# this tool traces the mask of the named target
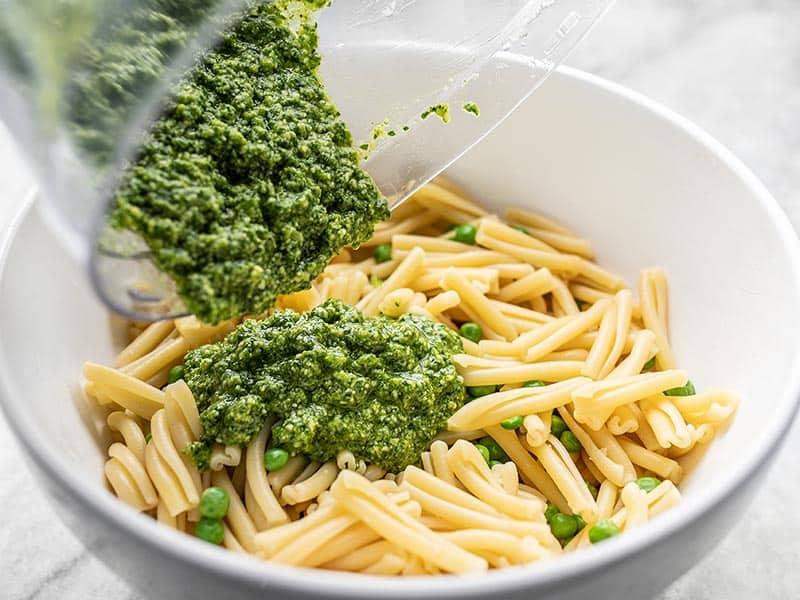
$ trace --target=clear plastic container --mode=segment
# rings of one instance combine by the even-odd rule
[[[132,235],[107,234],[103,217],[111,190],[176,80],[248,3],[241,0],[4,0],[0,14],[0,115],[29,157],[38,175],[47,217],[69,251],[84,258],[98,293],[113,309],[140,320],[179,315],[183,309],[170,280],[152,265],[142,241]],[[364,164],[390,202],[396,203],[440,172],[499,123],[542,82],[614,1],[610,0],[336,0],[318,14],[323,80],[358,142],[368,146]],[[421,114],[433,104],[449,105],[449,124],[434,116],[422,120]],[[463,108],[472,103],[479,108],[479,117]]]

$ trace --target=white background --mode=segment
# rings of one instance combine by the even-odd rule
[[[625,84],[664,103],[698,123],[735,152],[760,176],[790,216],[797,229],[800,223],[800,1],[787,0],[621,0],[568,63]],[[115,599],[146,600],[134,592],[85,552],[63,527],[26,470],[18,447],[0,416],[0,504],[5,508],[0,544],[0,597],[12,599],[45,599],[74,600]],[[797,461],[800,456],[800,426],[796,425],[755,503],[732,528],[728,539],[712,554],[663,594],[659,600],[729,600],[795,598],[800,594],[800,529],[795,508],[800,489]],[[12,147],[0,135],[0,236],[31,182]]]

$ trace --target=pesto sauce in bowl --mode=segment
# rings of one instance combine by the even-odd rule
[[[178,88],[171,104],[153,127],[134,164],[125,172],[112,204],[111,225],[139,233],[151,249],[153,262],[172,277],[188,310],[209,324],[247,313],[262,313],[273,305],[277,295],[307,289],[333,256],[347,245],[357,246],[371,236],[375,223],[388,217],[388,207],[371,178],[361,168],[351,134],[319,81],[316,25],[306,18],[295,32],[289,22],[297,17],[280,3],[256,3],[223,39],[219,46],[205,55]]]
[[[272,444],[321,462],[331,460],[340,450],[349,450],[356,456],[395,473],[416,462],[433,437],[445,428],[447,419],[464,404],[464,385],[450,357],[463,350],[459,336],[440,323],[410,313],[395,319],[382,316],[365,317],[357,309],[333,298],[308,312],[280,311],[263,321],[245,321],[222,341],[189,352],[185,357],[184,376],[197,401],[204,432],[201,439],[186,449],[201,468],[207,468],[212,443],[245,446],[257,435],[270,415],[280,418],[272,430]]]

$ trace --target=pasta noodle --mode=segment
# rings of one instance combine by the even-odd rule
[[[108,451],[109,459],[106,463],[104,469],[107,480],[118,497],[127,504],[140,511],[150,510],[158,504],[158,496],[152,484],[142,461],[126,446],[116,442],[110,446]]]
[[[455,331],[467,320],[481,327],[481,340],[462,338],[463,352],[452,357],[465,386],[482,390],[455,412],[419,458],[419,464],[391,473],[344,448],[323,463],[301,455],[285,457],[269,472],[270,438],[277,418],[269,417],[247,447],[213,445],[207,472],[201,473],[183,450],[203,435],[203,424],[190,387],[182,380],[166,385],[187,351],[223,338],[237,326],[239,318],[208,326],[193,317],[131,326],[136,336],[113,360],[113,368],[93,363],[84,365],[85,391],[104,407],[111,438],[104,470],[110,489],[124,502],[178,531],[193,534],[201,528],[202,495],[212,486],[223,490],[230,500],[219,531],[223,547],[284,564],[387,576],[465,573],[533,562],[589,545],[591,528],[606,519],[623,531],[643,525],[680,501],[678,487],[684,472],[683,456],[698,444],[707,444],[736,411],[739,397],[726,390],[693,391],[670,346],[666,273],[656,267],[641,271],[637,298],[618,276],[596,265],[590,242],[568,228],[530,210],[510,208],[505,222],[490,214],[450,181],[441,178],[423,188],[380,225],[363,249],[345,249],[332,260],[310,289],[278,297],[276,308],[306,312],[335,297],[371,315],[398,317],[411,312],[440,322]],[[553,511],[581,516],[586,525],[569,537],[557,538],[546,516]],[[449,226],[467,223],[475,228],[475,245],[451,239]],[[392,256],[375,260],[372,248],[390,243]],[[659,478],[645,489],[640,478]]]
[[[572,398],[575,404],[575,416],[576,420],[587,425],[596,430],[600,428],[616,408],[646,399],[655,394],[659,394],[673,388],[682,386],[689,380],[686,371],[674,370],[655,373],[648,373],[622,378],[586,384],[572,392]]]
[[[261,529],[288,522],[289,518],[281,506],[279,501],[270,485],[264,465],[264,455],[272,423],[271,419],[247,449],[246,454],[246,482],[247,488],[250,492],[251,502],[247,502],[248,507],[252,504],[258,507],[258,515],[263,518],[263,525]]]

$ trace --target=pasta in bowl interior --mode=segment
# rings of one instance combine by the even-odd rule
[[[656,267],[642,269],[635,291],[594,261],[591,243],[570,229],[535,212],[510,207],[504,216],[491,215],[451,181],[440,178],[422,189],[376,228],[373,238],[357,250],[347,249],[335,257],[309,290],[280,297],[275,309],[306,313],[333,297],[357,308],[366,316],[415,314],[440,323],[461,335],[463,351],[451,356],[466,389],[466,401],[412,465],[391,473],[344,448],[328,461],[316,461],[271,445],[271,430],[279,422],[271,416],[247,446],[215,444],[204,471],[183,451],[204,433],[199,408],[183,376],[183,357],[191,350],[221,340],[238,326],[240,319],[208,325],[190,317],[150,324],[130,323],[130,341],[111,365],[85,364],[85,392],[104,413],[113,439],[104,468],[108,484],[121,500],[170,527],[244,553],[284,564],[385,575],[415,575],[471,572],[538,561],[594,544],[643,524],[679,503],[685,457],[699,454],[736,412],[738,396],[726,390],[696,391],[671,349],[668,332],[669,306],[666,272]]]

